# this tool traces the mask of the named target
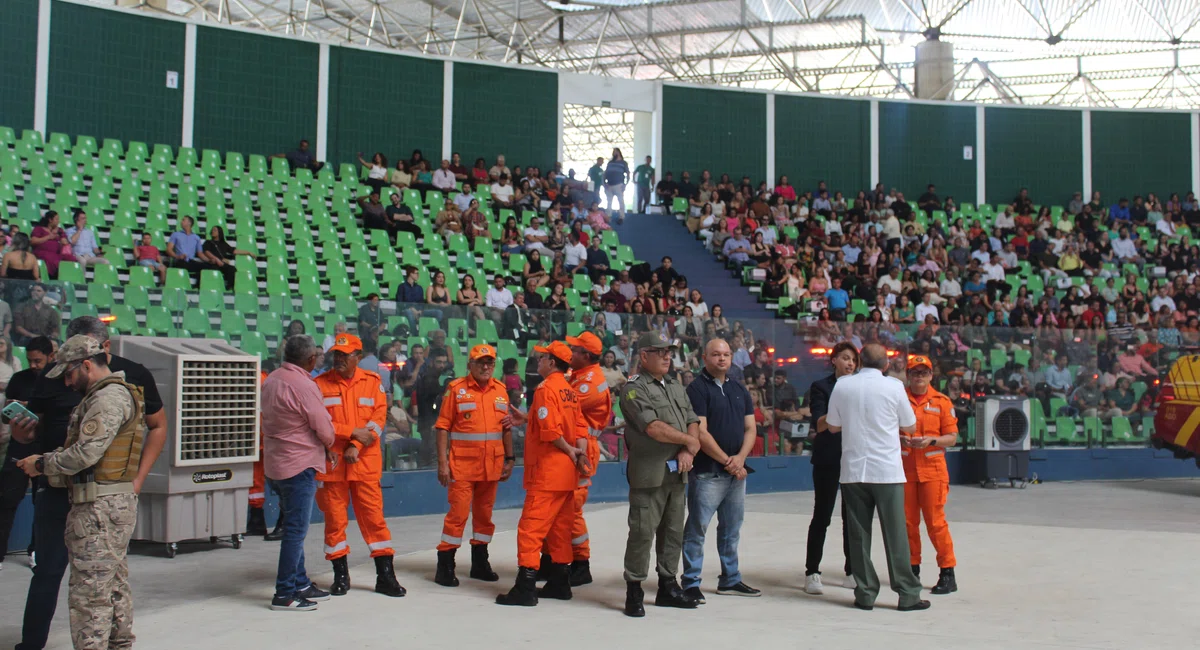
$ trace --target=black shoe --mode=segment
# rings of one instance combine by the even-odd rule
[[[627,596],[624,611],[626,616],[638,618],[645,616],[644,602],[644,592],[639,582],[628,581],[627,584]]]
[[[666,579],[660,577],[658,590],[654,604],[660,607],[672,607],[688,609],[693,609],[697,607],[699,603],[687,597],[677,582],[674,578]]]
[[[261,507],[252,507],[249,511],[245,534],[256,536],[265,536],[267,533],[264,511]]]
[[[729,595],[749,597],[758,597],[762,595],[761,590],[751,587],[743,582],[738,583],[727,587],[718,587],[717,595]]]
[[[274,596],[270,606],[270,610],[281,611],[295,611],[300,612],[315,611],[318,607],[317,603],[305,599]]]
[[[938,581],[935,586],[931,591],[932,594],[939,595],[945,595],[954,592],[958,590],[955,577],[954,568],[944,568],[941,569]]]
[[[855,601],[853,606],[861,610],[868,611],[873,611],[873,605],[868,605],[862,604],[857,601]]]
[[[920,600],[912,605],[904,606],[898,606],[897,609],[902,612],[917,611],[925,610],[931,608],[931,602],[924,600]]]
[[[479,545],[471,545],[471,557],[472,563],[469,575],[471,578],[489,582],[495,582],[499,580],[499,576],[495,573],[490,565],[488,546],[484,543]]]
[[[915,577],[919,579],[920,577],[921,568],[920,565],[911,565],[911,569]]]
[[[684,595],[688,598],[694,601],[699,605],[705,604],[706,600],[701,589],[698,587],[692,587],[684,590]]]
[[[399,584],[394,572],[393,556],[389,555],[375,557],[375,562],[377,573],[377,580],[375,588],[375,592],[392,597],[402,597],[406,595],[406,590]]]
[[[456,587],[460,584],[458,579],[455,574],[455,559],[456,549],[444,551],[437,551],[438,562],[434,580],[437,584],[448,587]]]
[[[497,595],[495,602],[500,605],[532,607],[538,605],[538,592],[536,586],[536,580],[537,570],[531,567],[519,567],[515,583],[512,589],[506,594]]]
[[[264,541],[281,541],[283,538],[283,517],[281,512],[272,531],[264,536]]]
[[[537,590],[537,594],[539,598],[548,598],[562,600],[571,600],[573,595],[571,590],[569,565],[565,564],[553,564],[550,570],[550,575],[545,586]]]
[[[590,560],[576,560],[570,566],[570,585],[573,587],[580,586],[592,583],[593,579],[590,570]]]
[[[346,595],[350,587],[350,579],[348,573],[348,563],[347,559],[344,555],[343,557],[332,560],[334,576],[329,593],[334,596]]]
[[[550,575],[553,564],[550,555],[543,553],[541,556],[540,564],[536,574],[536,580],[540,582],[548,580]]]
[[[331,594],[318,588],[315,584],[310,583],[309,587],[302,591],[295,594],[295,598],[317,602],[329,601]]]

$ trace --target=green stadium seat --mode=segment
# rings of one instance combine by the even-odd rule
[[[175,328],[171,311],[164,307],[160,306],[152,306],[146,309],[146,329],[158,336],[170,336],[174,334]]]
[[[219,312],[225,308],[224,294],[223,289],[219,291],[215,290],[201,290],[198,294],[200,309],[212,312]]]
[[[133,334],[139,331],[138,325],[135,313],[133,307],[127,305],[113,305],[108,312],[111,316],[115,317],[115,321],[111,322],[109,327],[115,327],[122,334]]]
[[[59,273],[58,280],[61,282],[71,283],[81,285],[85,283],[84,275],[82,267],[77,262],[61,262],[59,266]]]
[[[205,336],[211,329],[211,324],[207,312],[201,309],[190,308],[184,311],[182,327],[189,335],[198,336]]]
[[[232,336],[237,336],[241,335],[247,331],[246,317],[240,311],[224,309],[221,313],[221,330]]]
[[[122,299],[123,304],[139,310],[146,310],[150,305],[149,290],[144,286],[136,286],[131,284],[125,286]]]
[[[1103,444],[1102,433],[1102,425],[1100,419],[1093,417],[1085,417],[1083,420],[1083,438],[1082,442],[1085,444],[1099,446]]]
[[[94,283],[90,283],[87,288],[87,302],[97,308],[106,310],[111,308],[114,302],[111,286]]]

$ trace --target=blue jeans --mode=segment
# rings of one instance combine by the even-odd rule
[[[292,597],[297,593],[305,590],[312,584],[306,573],[304,562],[304,541],[311,523],[311,515],[316,488],[315,470],[310,468],[288,479],[271,481],[281,500],[281,517],[283,528],[275,593],[277,597]]]
[[[47,487],[44,476],[36,481],[37,494],[34,507],[34,550],[37,556],[37,564],[30,582],[25,609],[21,643],[17,645],[17,650],[41,650],[45,646],[57,605],[60,585],[67,568],[69,559],[65,541],[66,520],[70,507],[67,489]]]
[[[718,588],[726,588],[736,585],[742,581],[738,563],[737,549],[740,538],[740,530],[744,517],[745,481],[736,479],[727,472],[694,474],[689,477],[687,500],[688,514],[684,530],[682,587],[686,589],[700,586],[704,552],[704,544],[707,527],[715,512],[718,518],[717,535],[717,547],[721,565],[721,573],[718,580]]]

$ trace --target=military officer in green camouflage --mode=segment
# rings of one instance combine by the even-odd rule
[[[694,456],[699,450],[699,420],[682,385],[668,376],[676,343],[659,332],[642,334],[638,341],[640,373],[630,378],[620,391],[621,411],[626,421],[625,439],[628,450],[627,476],[630,487],[629,531],[624,561],[624,575],[627,585],[626,616],[644,617],[642,581],[647,579],[651,548],[657,535],[657,559],[658,589],[655,606],[695,608],[699,603],[685,596],[676,578],[681,557],[685,515],[687,473],[691,468]]]
[[[126,552],[136,521],[138,498],[133,487],[141,454],[145,427],[142,389],[126,382],[123,372],[112,373],[107,366],[107,356],[100,343],[85,334],[71,337],[58,351],[56,364],[46,375],[52,379],[62,376],[67,387],[85,394],[81,402],[71,413],[65,445],[56,451],[23,459],[18,465],[31,476],[44,474],[51,485],[68,488],[72,505],[67,517],[65,541],[71,562],[68,599],[73,643],[75,649],[132,649],[134,641],[132,593],[129,585]]]

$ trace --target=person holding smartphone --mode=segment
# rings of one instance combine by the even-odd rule
[[[2,564],[3,555],[7,548],[12,525],[16,511],[24,497],[31,480],[15,463],[20,460],[38,451],[34,443],[23,443],[14,439],[9,441],[0,471],[0,568]],[[13,404],[25,406],[32,397],[34,384],[44,368],[54,360],[54,344],[48,337],[40,336],[31,339],[25,347],[29,368],[17,372],[10,378],[6,393],[6,407]],[[4,415],[3,421],[7,426],[12,418]],[[31,552],[31,566],[35,556]],[[32,540],[30,546],[32,552]]]

